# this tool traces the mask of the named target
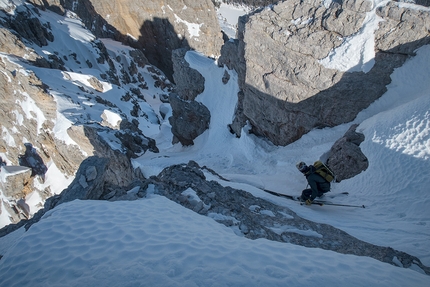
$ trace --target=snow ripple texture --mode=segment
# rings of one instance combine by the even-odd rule
[[[428,277],[411,270],[396,267],[365,257],[360,257],[265,240],[266,239],[251,240],[235,235],[232,230],[204,216],[195,217],[195,213],[160,196],[153,195],[149,198],[135,201],[112,202],[76,200],[62,205],[48,212],[41,221],[31,227],[0,261],[0,286],[7,286],[166,286],[317,286],[350,286],[351,281],[356,286],[367,286],[379,281],[378,286],[428,286]]]

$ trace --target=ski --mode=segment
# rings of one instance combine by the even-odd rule
[[[286,198],[295,201],[299,201],[301,205],[306,203],[301,200],[300,196],[295,196],[281,193],[265,189],[260,188],[256,187],[259,189],[268,193],[276,196]],[[204,166],[203,169],[205,169],[214,175],[225,181],[230,182],[230,180],[222,177],[222,176],[218,174],[214,171]],[[346,192],[340,192],[342,193],[338,193],[329,195],[323,195],[329,198],[333,198],[339,195],[347,195],[350,193]],[[344,205],[329,203],[325,203],[321,201],[319,203],[315,201],[314,200],[313,204],[317,204],[321,206],[325,204],[327,205],[348,206],[350,205]],[[364,208],[364,205],[360,206],[349,206],[352,207],[360,207]]]
[[[300,196],[296,196],[280,193],[265,189],[261,189],[264,191],[273,195],[290,199],[296,201],[300,201]],[[348,192],[340,192],[342,193],[338,193],[329,195],[324,194],[324,197],[333,198],[340,195],[347,195],[350,193]]]
[[[291,195],[276,192],[269,190],[265,189],[261,189],[264,191],[273,195],[286,198],[291,200],[298,201],[298,198],[300,197]]]
[[[333,203],[325,201],[321,201],[315,200],[317,201],[313,201],[312,204],[323,206],[324,205],[328,205],[337,206],[348,207],[365,208],[365,206],[363,205],[355,205],[341,204]],[[300,204],[302,205],[305,204],[304,202]]]
[[[311,203],[313,204],[322,206],[325,205],[339,206],[348,207],[352,207],[365,208],[365,206],[363,205],[357,205],[339,204],[321,200],[315,200]],[[292,200],[296,201],[300,201],[300,204],[303,205],[306,203],[300,200],[300,196],[296,196],[280,193],[265,189],[261,189],[264,191],[273,195],[286,198]],[[347,195],[350,193],[346,192],[341,192],[343,193],[334,194],[329,196],[332,198],[336,197],[338,195]]]

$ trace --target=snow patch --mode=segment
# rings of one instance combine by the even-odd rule
[[[199,38],[200,28],[203,24],[204,23],[199,24],[193,23],[188,22],[182,19],[178,16],[175,13],[174,15],[176,20],[174,21],[177,23],[182,23],[186,25],[188,29],[188,33],[189,33],[191,38]]]

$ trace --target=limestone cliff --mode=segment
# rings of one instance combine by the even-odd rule
[[[98,37],[111,37],[117,40],[125,42],[131,46],[142,50],[150,62],[159,68],[171,79],[172,71],[171,55],[173,50],[184,47],[192,48],[208,56],[219,56],[222,40],[221,30],[217,19],[214,5],[211,0],[193,1],[188,0],[158,1],[115,0],[111,1],[89,0],[69,1],[47,0],[32,0],[31,2],[58,12],[62,12],[66,9],[73,11],[81,18],[88,28]]]
[[[120,167],[127,160],[149,150],[157,152],[154,140],[146,136],[139,126],[159,125],[158,112],[151,109],[145,99],[156,101],[171,90],[172,86],[163,74],[156,68],[150,65],[140,50],[129,48],[116,50],[114,41],[106,40],[108,47],[84,28],[77,14],[67,11],[62,17],[49,11],[43,12],[28,3],[2,2],[0,9],[0,133],[0,225],[30,217],[42,207],[46,199],[66,188],[59,183],[71,181],[83,160],[92,155],[111,158],[117,166],[108,175],[118,186],[130,180]],[[32,197],[32,207],[27,205],[28,197]],[[79,33],[88,37],[76,38]],[[115,115],[115,122],[109,119]],[[102,135],[109,137],[108,142]],[[20,167],[26,170],[20,173]],[[73,29],[77,34],[71,35]]]
[[[365,0],[355,0],[333,1],[326,7],[319,1],[310,0],[300,1],[290,0],[239,18],[239,38],[236,45],[229,42],[230,50],[235,50],[231,55],[239,55],[239,59],[234,60],[222,54],[219,63],[233,65],[239,74],[241,92],[235,120],[230,127],[238,134],[246,121],[250,122],[254,133],[268,138],[277,145],[286,145],[298,139],[313,128],[329,127],[352,121],[359,112],[382,95],[386,90],[386,85],[391,82],[390,75],[395,68],[400,66],[410,57],[414,55],[414,50],[423,45],[430,43],[430,12],[392,1],[373,7],[372,2]],[[335,49],[345,44],[353,37],[360,34],[371,17],[379,17],[379,24],[375,27],[373,48],[375,55],[373,59],[360,59],[355,67],[349,67],[342,70],[326,64]]]

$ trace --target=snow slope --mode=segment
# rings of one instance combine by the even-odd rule
[[[260,239],[254,241],[235,235],[233,231],[207,217],[200,216],[163,197],[154,195],[143,200],[122,202],[76,201],[64,204],[47,213],[42,221],[30,228],[0,262],[0,286],[54,286],[58,287],[89,286],[276,286],[428,286],[428,277],[411,270],[398,268],[369,258],[338,254],[334,252],[308,248]]]

